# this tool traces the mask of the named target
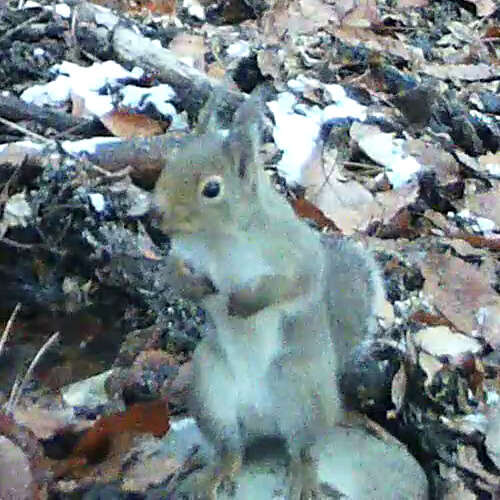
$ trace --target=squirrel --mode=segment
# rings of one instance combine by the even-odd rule
[[[287,201],[272,185],[257,156],[261,145],[263,92],[257,90],[237,109],[229,132],[225,135],[208,129],[191,138],[167,162],[156,184],[153,196],[158,228],[170,238],[171,248],[166,265],[170,283],[181,295],[198,301],[211,316],[215,326],[199,343],[193,355],[193,411],[201,431],[215,447],[217,459],[200,474],[188,492],[188,498],[215,499],[217,489],[222,480],[233,477],[241,467],[245,448],[254,440],[263,436],[278,437],[285,442],[290,458],[288,499],[299,500],[321,497],[316,464],[310,448],[331,428],[343,421],[345,408],[338,380],[356,364],[357,353],[376,330],[375,310],[385,294],[379,272],[372,255],[353,241],[322,235],[297,217]]]

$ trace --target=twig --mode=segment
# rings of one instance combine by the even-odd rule
[[[18,374],[17,372],[16,377],[10,392],[9,399],[7,403],[5,413],[8,413],[8,409],[12,399],[17,392],[19,387],[21,378],[19,372]]]
[[[195,459],[199,451],[200,447],[197,445],[192,447],[183,463],[174,473],[169,481],[166,489],[164,493],[167,497],[174,491],[180,476],[193,468],[193,466],[195,463]]]
[[[18,388],[15,384],[10,394],[8,402],[6,408],[6,413],[11,414],[14,409],[17,405],[22,394],[28,382],[29,381],[36,366],[39,362],[41,358],[50,347],[56,342],[59,337],[59,332],[55,332],[44,344],[33,359]]]
[[[21,165],[17,166],[14,171],[7,181],[5,183],[0,193],[0,205],[1,205],[5,204],[8,200],[9,196],[8,195],[9,189],[12,182],[19,172],[21,167]]]
[[[48,139],[42,136],[31,131],[30,130],[15,123],[0,117],[0,123],[1,123],[9,127],[19,131],[23,133],[28,136],[32,137],[41,141],[47,144],[51,144],[55,142],[54,141],[50,139]]]
[[[42,11],[42,12],[30,18],[18,25],[5,32],[0,38],[0,42],[8,38],[13,34],[30,24],[38,21],[45,17],[47,13],[46,11]]]
[[[346,161],[343,163],[344,167],[352,167],[365,170],[371,172],[380,172],[384,168],[378,165],[365,163],[349,161]]]
[[[10,316],[8,321],[5,327],[1,338],[0,339],[0,356],[2,352],[8,336],[12,327],[14,321],[21,307],[21,303],[17,303],[13,311]]]
[[[0,238],[0,243],[4,243],[15,248],[26,250],[29,250],[42,245],[35,244],[21,243],[11,239],[4,236]]]

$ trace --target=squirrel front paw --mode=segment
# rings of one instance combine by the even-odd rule
[[[167,265],[165,269],[166,282],[177,292],[185,298],[196,300],[200,300],[208,295],[218,292],[212,281],[205,274],[194,268],[191,263],[175,255],[170,255],[167,260]]]

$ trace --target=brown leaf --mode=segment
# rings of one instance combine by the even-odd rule
[[[14,411],[14,417],[17,423],[30,429],[38,439],[49,439],[64,429],[69,425],[75,431],[79,429],[82,430],[92,425],[86,420],[79,420],[74,417],[73,411],[55,409],[51,410],[34,406],[27,408],[18,407]]]
[[[110,446],[110,441],[120,434],[127,432],[135,434],[140,433],[150,433],[157,437],[164,435],[169,430],[169,417],[166,403],[163,399],[147,403],[138,403],[131,406],[124,412],[100,418],[95,424],[94,427],[88,430],[82,437],[73,451],[73,456],[78,457],[83,457],[89,462],[95,462],[104,459]]]
[[[388,223],[381,226],[376,230],[375,235],[380,238],[404,238],[411,239],[417,237],[419,233],[413,224],[413,216],[410,212],[407,207],[404,207],[395,214],[394,216]]]
[[[489,39],[493,39],[500,38],[500,26],[496,25],[497,26],[490,26],[487,30],[483,38]]]
[[[313,221],[320,229],[327,229],[332,231],[336,231],[340,232],[340,230],[333,221],[332,221],[318,208],[306,199],[300,198],[298,199],[292,200],[291,204],[295,211],[295,212],[299,217]]]
[[[477,235],[473,235],[464,233],[457,233],[454,237],[460,238],[468,242],[472,246],[476,248],[480,248],[487,249],[495,251],[500,251],[500,238],[495,236],[489,237]]]
[[[424,291],[434,305],[459,331],[470,334],[474,333],[480,335],[494,347],[500,346],[500,331],[497,317],[500,310],[500,298],[489,284],[489,276],[481,269],[449,254],[441,254],[430,251],[418,264],[425,278]]]
[[[152,0],[146,3],[146,7],[152,12],[162,15],[175,15],[177,6],[177,0]]]
[[[148,137],[163,134],[168,127],[166,123],[155,120],[143,114],[131,113],[116,110],[100,117],[101,121],[107,129],[111,131],[115,136],[131,138],[134,137]]]
[[[410,321],[412,321],[430,326],[446,326],[452,328],[453,326],[451,322],[446,318],[442,316],[438,315],[434,315],[426,312],[422,310],[419,310],[412,314],[409,318]]]
[[[164,399],[151,402],[134,404],[124,412],[100,418],[80,439],[69,458],[63,461],[55,462],[52,467],[54,477],[93,478],[93,480],[104,480],[108,482],[119,478],[122,474],[122,463],[123,455],[130,451],[139,434],[152,434],[156,437],[162,437],[169,429],[169,421],[167,407]]]

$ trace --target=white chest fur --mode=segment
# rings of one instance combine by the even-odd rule
[[[206,306],[215,321],[217,332],[217,345],[224,351],[227,373],[230,380],[229,387],[235,391],[233,395],[240,421],[246,432],[259,434],[266,433],[271,434],[275,432],[275,423],[273,419],[273,398],[269,382],[271,364],[283,354],[283,345],[281,331],[281,325],[282,311],[277,307],[269,307],[246,319],[242,318],[229,317],[225,309],[227,304],[220,296],[207,301]]]

